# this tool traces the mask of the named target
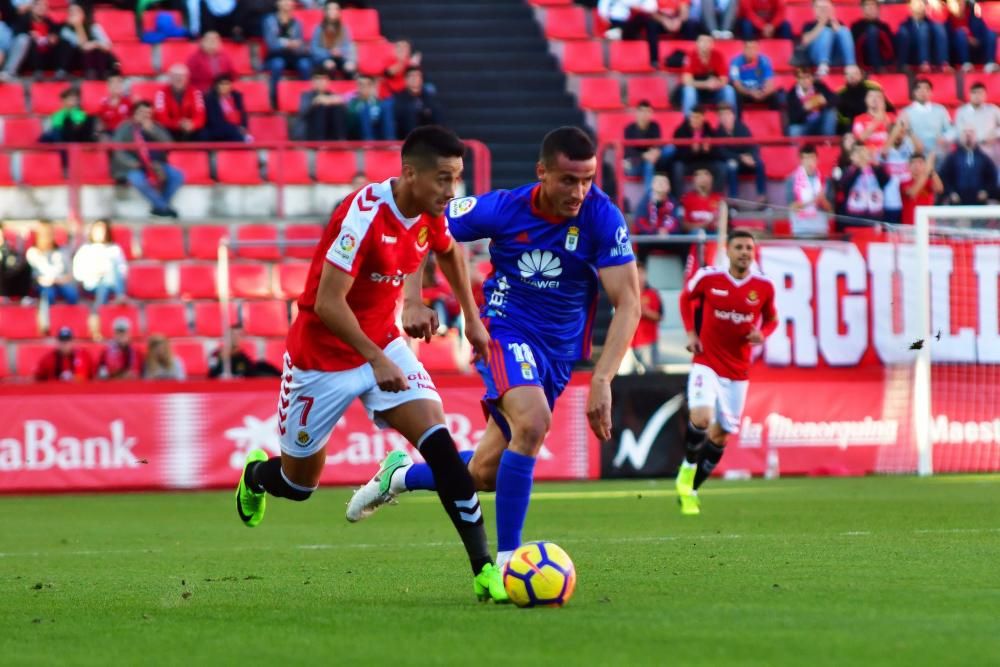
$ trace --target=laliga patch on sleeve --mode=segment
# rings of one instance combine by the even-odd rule
[[[328,251],[326,256],[328,260],[346,269],[351,269],[360,241],[356,232],[350,229],[344,228],[334,241]]]
[[[472,211],[477,203],[477,197],[462,197],[464,198],[453,199],[449,205],[449,217],[454,218],[460,217]]]

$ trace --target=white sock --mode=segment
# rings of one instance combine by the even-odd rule
[[[497,567],[502,569],[511,558],[513,553],[513,549],[508,551],[499,551],[497,555],[496,563]]]
[[[391,493],[396,494],[408,491],[407,487],[405,485],[406,474],[412,464],[401,467],[394,471],[390,480],[390,484],[389,488]]]
[[[686,469],[690,469],[697,468],[697,463],[693,463],[689,462],[686,459],[682,461],[681,465]]]

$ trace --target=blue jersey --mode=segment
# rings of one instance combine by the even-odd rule
[[[539,184],[531,184],[512,190],[498,190],[479,197],[469,197],[453,200],[448,207],[447,216],[451,233],[458,241],[491,240],[490,251],[493,270],[484,284],[485,304],[480,312],[492,334],[515,334],[531,342],[553,359],[571,361],[589,357],[592,325],[598,292],[598,269],[635,261],[627,225],[620,211],[602,191],[592,186],[577,217],[561,220],[546,219],[533,205]]]

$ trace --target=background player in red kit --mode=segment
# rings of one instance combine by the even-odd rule
[[[425,126],[412,131],[402,146],[402,176],[366,186],[348,196],[333,213],[312,260],[304,291],[298,302],[299,313],[289,332],[278,409],[281,456],[271,458],[261,449],[250,451],[236,494],[237,512],[248,527],[261,523],[267,493],[297,501],[307,500],[318,485],[326,458],[326,442],[335,425],[353,401],[359,398],[378,427],[393,427],[418,448],[432,471],[439,497],[464,542],[474,573],[474,590],[481,600],[507,601],[500,574],[491,559],[475,485],[445,425],[445,416],[433,381],[401,337],[394,320],[405,277],[418,270],[429,251],[434,251],[439,265],[466,314],[466,335],[478,355],[488,357],[489,334],[478,318],[462,252],[453,241],[443,215],[463,171],[464,145],[453,133],[439,126]]]
[[[680,298],[680,309],[689,342],[688,349],[695,354],[688,382],[687,397],[690,413],[686,442],[686,455],[676,479],[676,486],[683,515],[692,515],[700,512],[697,490],[721,460],[728,435],[738,431],[747,391],[752,346],[762,344],[777,326],[773,285],[768,278],[751,272],[755,251],[755,242],[752,233],[738,229],[729,235],[726,248],[729,268],[703,267],[687,282]],[[695,310],[701,311],[701,326],[696,331]]]

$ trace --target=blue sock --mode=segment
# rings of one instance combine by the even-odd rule
[[[502,453],[496,481],[496,514],[498,551],[512,551],[521,545],[521,534],[529,503],[532,486],[535,458],[512,451],[508,449]]]
[[[430,468],[426,463],[416,463],[407,470],[404,481],[407,490],[411,491],[418,490],[436,490],[436,486],[434,478]],[[459,456],[467,466],[472,457],[474,452],[471,450],[459,451]]]

